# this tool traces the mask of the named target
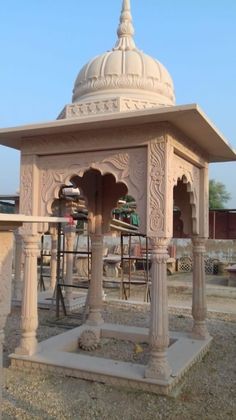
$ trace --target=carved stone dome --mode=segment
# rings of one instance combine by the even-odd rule
[[[123,4],[118,31],[118,40],[115,47],[110,51],[96,57],[84,66],[79,73],[75,82],[73,93],[73,103],[83,103],[87,101],[97,101],[117,97],[123,97],[138,100],[150,101],[153,106],[168,106],[175,105],[174,85],[170,75],[163,65],[159,62],[136,48],[133,37],[134,31],[130,9],[130,0],[123,0]]]

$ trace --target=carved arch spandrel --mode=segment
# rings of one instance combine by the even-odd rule
[[[200,197],[200,169],[189,162],[174,154],[173,165],[173,189],[177,184],[179,180],[183,180],[184,183],[187,184],[187,190],[190,196],[190,203],[192,211],[192,228],[193,234],[199,234],[199,211],[200,201],[199,203]]]
[[[141,220],[141,226],[142,232],[145,232],[146,220],[146,194],[147,196],[146,179],[147,153],[145,147],[140,148],[112,151],[70,154],[61,156],[54,156],[40,157],[40,179],[41,201],[41,215],[50,215],[52,202],[57,198],[61,186],[69,183],[74,176],[78,176],[82,177],[85,172],[90,169],[96,169],[103,175],[109,173],[113,175],[117,182],[122,182],[127,186],[129,194],[133,196],[137,202],[137,211]]]

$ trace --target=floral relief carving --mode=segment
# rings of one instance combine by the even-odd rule
[[[81,83],[75,87],[74,98],[77,98],[87,93],[92,91],[96,91],[102,89],[117,89],[121,88],[126,89],[131,87],[133,89],[141,89],[154,91],[173,100],[173,94],[171,86],[164,84],[159,80],[152,77],[149,78],[145,77],[141,77],[137,75],[133,74],[125,75],[107,75],[94,78],[87,79],[85,82]]]
[[[165,143],[163,140],[161,141],[150,142],[149,159],[149,164],[150,166],[149,173],[149,234],[155,234],[152,236],[163,236],[164,232],[165,189]]]
[[[120,153],[112,156],[107,159],[103,159],[104,164],[105,163],[109,163],[119,170],[122,171],[122,175],[121,176],[123,179],[128,176],[129,172],[129,166],[128,168],[129,160],[129,154],[127,153]]]
[[[33,215],[33,193],[35,186],[33,185],[34,181],[33,176],[33,167],[32,156],[27,156],[23,155],[22,158],[21,170],[20,181],[20,213],[26,215]],[[21,233],[31,233],[32,229],[32,225],[28,223],[23,225],[20,229]]]
[[[20,186],[21,190],[20,201],[20,212],[26,215],[32,215],[32,201],[33,179],[33,172],[32,161],[30,156],[28,156],[23,158],[23,160],[21,168]]]
[[[41,196],[44,203],[47,203],[50,199],[55,198],[53,190],[55,189],[56,185],[63,185],[65,177],[65,172],[63,171],[53,171],[49,169],[46,169],[42,171],[41,176]]]
[[[135,191],[135,198],[141,199],[145,194],[145,189],[141,188],[146,172],[146,162],[145,149],[141,149],[137,150],[133,150],[128,153],[120,153],[108,159],[104,159],[101,163],[107,163],[120,171],[119,176],[119,181],[125,181],[130,189],[131,187],[131,183]]]

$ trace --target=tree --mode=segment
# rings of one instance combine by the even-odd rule
[[[225,186],[223,183],[215,181],[216,180],[212,179],[209,182],[209,209],[220,209],[225,208],[224,204],[228,202],[228,201],[231,197],[230,193],[227,191]]]

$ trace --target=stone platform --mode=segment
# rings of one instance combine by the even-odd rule
[[[172,369],[172,375],[167,381],[145,378],[145,365],[92,356],[87,353],[87,355],[76,353],[78,346],[78,339],[83,331],[92,328],[87,325],[84,325],[59,335],[46,340],[39,344],[37,353],[31,356],[25,356],[13,354],[10,356],[12,368],[32,370],[36,369],[54,373],[59,375],[76,377],[81,379],[90,380],[123,387],[151,392],[163,395],[171,395],[173,390],[185,373],[193,364],[201,359],[208,350],[212,339],[198,340],[191,338],[188,334],[176,332],[171,332],[170,335],[173,343],[169,348],[167,353],[169,362]],[[96,329],[102,338],[114,338],[124,340],[129,340],[135,342],[148,342],[148,329],[121,325],[108,324],[104,324]]]
[[[38,308],[43,309],[50,309],[53,307],[55,308],[56,301],[54,297],[53,298],[53,294],[52,290],[47,290],[38,293]],[[87,291],[80,291],[78,292],[73,292],[73,297],[70,302],[70,305],[66,304],[65,305],[67,310],[70,311],[76,310],[84,306],[86,301]],[[21,300],[16,299],[12,299],[12,305],[20,307],[21,305]]]

